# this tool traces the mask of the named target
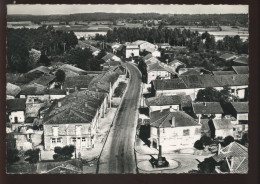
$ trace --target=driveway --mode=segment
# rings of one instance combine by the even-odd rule
[[[140,98],[141,75],[138,69],[134,66],[132,64],[126,63],[126,65],[131,74],[131,78],[128,85],[129,85],[124,98],[121,106],[119,110],[113,126],[110,132],[106,143],[100,157],[99,164],[97,172],[100,173],[136,173],[136,165],[134,153],[134,144],[136,131],[138,106]]]

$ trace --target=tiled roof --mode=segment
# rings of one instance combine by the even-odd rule
[[[53,75],[44,75],[30,82],[30,84],[38,84],[43,86],[47,86],[50,82],[54,81],[55,78],[57,78]]]
[[[154,86],[155,90],[166,90],[183,89],[187,89],[187,87],[181,78],[176,78],[174,79],[157,80],[153,80],[152,82]]]
[[[147,42],[147,41],[142,40],[138,40],[134,42],[131,43],[133,44],[140,45]]]
[[[175,63],[179,63],[181,65],[186,65],[180,61],[176,59],[175,59],[167,64],[170,66],[173,66]]]
[[[238,58],[234,60],[234,62],[242,64],[248,65],[248,57],[242,56],[240,57],[238,57]]]
[[[65,64],[61,66],[58,67],[61,69],[67,71],[71,71],[79,74],[83,74],[87,72],[86,71],[76,67],[69,64]]]
[[[228,75],[237,74],[233,71],[213,71],[211,72],[215,75]]]
[[[148,66],[155,63],[159,63],[160,62],[157,58],[153,57],[151,58],[150,59],[145,61],[146,65]]]
[[[94,77],[93,75],[79,75],[81,76],[70,77],[66,77],[63,87],[64,85],[64,88],[73,88],[77,87],[78,89],[83,88],[88,88],[89,85],[91,81]]]
[[[146,61],[152,58],[154,56],[151,54],[147,54],[144,58],[143,56],[143,60]]]
[[[22,86],[22,91],[21,89],[20,95],[44,95],[46,92],[47,87],[39,85],[35,85],[32,84],[28,85]]]
[[[108,61],[106,60],[113,59],[111,58],[115,55],[111,53],[109,53],[103,57],[102,60],[104,60],[106,62]]]
[[[233,164],[231,168],[231,173],[240,173],[238,174],[247,173],[248,171],[248,149],[240,144],[236,142],[232,142],[227,146],[221,149],[219,154],[217,154],[212,157],[216,162],[220,162],[222,160],[226,158],[232,158],[231,161],[233,158]]]
[[[195,114],[222,114],[223,112],[223,110],[219,102],[194,102],[196,103],[192,103],[193,109]]]
[[[121,64],[121,62],[117,61],[111,61],[111,60],[103,64],[101,65],[103,66],[120,66]]]
[[[236,112],[241,113],[248,113],[249,111],[249,109],[248,102],[231,102],[232,105],[236,111]]]
[[[138,45],[134,44],[128,44],[127,46],[126,44],[126,49],[139,49]]]
[[[32,73],[36,71],[39,71],[46,74],[49,74],[51,70],[47,67],[43,66],[40,66],[34,69],[29,71],[28,73]]]
[[[46,124],[62,124],[83,123],[91,123],[97,111],[100,107],[105,97],[105,94],[103,93],[91,91],[80,91],[71,94],[67,96],[66,97],[53,102],[52,106],[51,106],[46,114],[45,113],[44,122]],[[61,103],[61,107],[57,107],[59,102]]]
[[[189,75],[185,76],[181,75],[180,77],[184,82],[186,84],[188,88],[201,88],[212,87],[216,87],[220,86],[218,82],[210,75],[204,74],[206,75]]]
[[[7,83],[6,86],[6,95],[14,96],[14,97],[18,95],[21,91],[21,88],[19,86],[9,83]]]
[[[249,67],[247,66],[232,66],[233,70],[238,74],[249,74]]]
[[[112,87],[113,83],[114,84],[117,79],[118,79],[119,75],[117,72],[113,71],[110,70],[110,71],[105,72],[94,77],[92,80],[89,84],[89,90],[97,91],[95,90],[97,90],[101,92],[105,92],[108,93],[110,88],[110,82]]]
[[[62,89],[64,90],[62,90],[58,88],[51,88],[53,89],[48,89],[47,92],[48,94],[53,95],[66,95],[66,90]]]
[[[217,86],[237,86],[248,85],[248,79],[249,75],[247,74],[236,74],[232,75],[217,75],[213,76],[214,78],[220,85]]]
[[[17,99],[10,99],[6,100],[6,110],[7,112],[18,111],[25,111],[26,107],[26,99],[24,98],[21,98]]]
[[[161,96],[148,98],[147,97],[145,101],[146,101],[147,106],[156,106],[173,105],[181,105],[183,107],[191,107],[191,102],[192,100],[190,96],[188,95],[174,95],[170,96]]]
[[[233,129],[233,127],[231,123],[231,120],[229,119],[212,119],[213,124],[216,130],[227,129]]]
[[[150,125],[154,127],[161,128],[171,127],[172,125],[172,119],[174,116],[175,120],[175,127],[179,127],[194,126],[199,126],[199,125],[192,117],[185,113],[181,111],[171,112],[170,109],[163,109],[165,110],[151,112],[150,121],[151,122]]]

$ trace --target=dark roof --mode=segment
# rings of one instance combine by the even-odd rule
[[[22,86],[22,91],[21,89],[20,95],[42,95],[46,94],[46,91],[47,87],[39,85],[33,85],[32,84],[28,85]]]
[[[215,75],[228,75],[237,74],[233,71],[213,71],[211,72]]]
[[[37,168],[37,164],[31,164],[25,163],[27,164],[12,164],[14,165],[7,164],[6,169],[7,169],[7,173],[14,174],[37,174],[36,172]]]
[[[58,67],[61,69],[61,70],[74,72],[78,74],[85,74],[86,72],[86,71],[79,68],[71,65],[69,64],[64,64]]]
[[[121,62],[117,61],[113,61],[111,60],[101,65],[104,67],[107,67],[110,66],[108,67],[113,66],[111,67],[116,66],[120,66],[121,64]]]
[[[62,91],[60,88],[51,88],[53,89],[48,89],[47,92],[48,94],[53,95],[66,95],[66,90],[63,89]]]
[[[26,107],[26,99],[24,98],[21,98],[17,99],[10,99],[6,100],[6,110],[7,112],[18,111],[25,111]]]
[[[196,103],[192,103],[193,109],[195,114],[222,114],[223,112],[223,110],[219,102],[194,102]]]
[[[185,76],[181,75],[180,77],[184,82],[187,86],[189,88],[201,88],[212,87],[216,87],[220,86],[219,83],[210,75],[207,74],[203,75],[189,75]]]
[[[185,113],[181,111],[171,112],[170,109],[163,109],[165,110],[151,112],[150,121],[150,125],[154,127],[161,128],[171,127],[172,125],[172,119],[174,116],[175,120],[175,127],[179,127],[194,126],[199,126],[199,125],[192,117]]]
[[[79,76],[71,77],[66,77],[63,87],[66,88],[73,88],[77,87],[78,89],[83,88],[88,88],[89,85],[91,81],[94,77],[93,75],[83,75]]]
[[[97,90],[101,92],[105,92],[108,93],[110,88],[110,82],[112,87],[113,83],[114,84],[117,79],[118,79],[119,75],[117,72],[110,70],[106,72],[105,72],[94,77],[90,83],[89,84],[89,90],[95,91]]]
[[[47,86],[49,84],[53,81],[55,80],[53,79],[57,78],[53,75],[44,75],[30,82],[30,84],[38,84],[43,86]]]
[[[187,87],[181,78],[176,78],[174,79],[157,80],[153,80],[152,82],[154,86],[155,90],[166,90],[183,89],[187,89]]]
[[[201,69],[199,69],[191,68],[193,69],[189,69],[185,72],[180,74],[181,76],[188,75],[201,75]]]
[[[233,70],[238,74],[249,74],[249,67],[247,66],[232,66]]]
[[[233,75],[219,75],[213,76],[216,81],[221,85],[218,86],[237,86],[248,85],[248,79],[249,75],[247,74],[235,74]]]
[[[48,74],[52,71],[47,67],[43,66],[40,66],[36,68],[31,70],[28,72],[26,73],[32,73],[36,71],[39,71],[46,74]]]
[[[213,124],[216,130],[227,129],[233,129],[233,127],[231,123],[231,120],[229,119],[212,119]]]
[[[97,111],[100,107],[106,95],[103,93],[91,91],[85,90],[87,91],[81,91],[73,93],[69,95],[64,98],[54,101],[52,105],[46,113],[44,119],[44,124],[63,124],[84,123],[91,123]],[[59,103],[61,103],[61,107],[57,107]]]
[[[160,96],[148,98],[145,99],[147,106],[155,106],[172,105],[181,105],[183,107],[191,107],[191,102],[192,100],[190,96],[188,95],[174,95],[170,96]]]
[[[102,58],[101,59],[105,61],[105,62],[110,59],[115,55],[111,53],[109,53]]]
[[[21,91],[21,88],[19,86],[9,83],[7,83],[6,86],[6,95],[14,96],[14,97],[18,95]]]
[[[232,105],[236,111],[236,112],[241,113],[248,113],[249,111],[249,109],[248,102],[231,102]]]
[[[233,61],[240,64],[242,64],[248,65],[248,57],[242,56],[240,57],[238,57],[238,58]]]

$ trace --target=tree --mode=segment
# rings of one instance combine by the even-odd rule
[[[248,142],[248,133],[244,133],[242,137],[241,143],[244,145],[246,145]]]
[[[207,87],[209,88],[202,89],[198,91],[197,97],[195,101],[206,102],[218,102],[220,97],[220,95],[219,90],[218,92],[215,88],[211,87]]]
[[[203,135],[200,139],[200,140],[204,146],[207,146],[211,144],[212,142],[211,138],[205,135]]]
[[[199,150],[203,150],[204,149],[203,142],[201,140],[197,140],[194,144],[194,148],[195,148]]]
[[[224,142],[223,143],[224,145],[222,146],[227,146],[231,143],[234,142],[234,137],[232,136],[228,136],[224,138]]]
[[[53,155],[53,159],[57,161],[63,161],[71,159],[72,155],[73,157],[72,153],[75,151],[75,147],[74,145],[71,145],[67,146],[62,147],[64,148],[59,147],[55,147],[54,150],[55,154]]]
[[[7,148],[6,158],[7,164],[12,164],[20,160],[20,158],[18,156],[19,151],[17,149],[13,149],[9,148],[8,150]]]
[[[37,163],[39,161],[39,157],[40,149],[34,149],[36,150],[29,149],[31,150],[27,150],[25,153],[25,157],[26,155],[27,157],[25,160],[32,164],[33,163]]]
[[[40,63],[46,66],[50,65],[51,62],[50,59],[46,56],[44,52],[42,52],[39,60]]]
[[[61,83],[65,81],[66,75],[64,71],[60,69],[55,73],[55,74],[57,82],[60,82]]]
[[[216,161],[211,157],[207,158],[205,158],[203,162],[201,162],[198,164],[198,168],[199,172],[205,174],[209,174],[214,173],[216,164]]]

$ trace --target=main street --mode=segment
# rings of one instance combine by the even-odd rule
[[[138,102],[140,98],[141,75],[138,69],[132,65],[127,63],[126,65],[130,73],[131,78],[128,84],[129,85],[116,118],[109,134],[100,158],[99,162],[99,166],[98,173],[136,173],[136,166],[134,152],[134,145],[136,129],[137,121]]]

